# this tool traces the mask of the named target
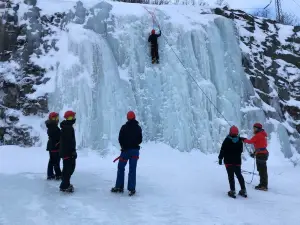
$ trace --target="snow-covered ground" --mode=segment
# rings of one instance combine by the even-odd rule
[[[0,177],[1,181],[0,190],[0,225],[83,225],[94,225],[98,224],[113,225],[130,225],[135,224],[148,225],[239,225],[261,225],[265,224],[274,225],[300,225],[300,219],[298,213],[300,202],[300,167],[294,167],[281,157],[270,157],[269,168],[270,190],[266,192],[255,191],[253,187],[258,181],[258,177],[255,176],[253,183],[247,185],[249,199],[240,198],[234,199],[228,198],[226,193],[229,188],[225,168],[216,163],[217,155],[206,155],[198,151],[187,152],[183,153],[161,144],[148,143],[143,146],[138,166],[137,185],[137,196],[129,197],[126,193],[118,195],[110,193],[110,188],[114,185],[117,166],[112,161],[117,155],[117,151],[104,158],[95,151],[80,151],[77,162],[77,167],[72,180],[77,192],[70,194],[63,194],[58,191],[59,182],[45,180],[48,155],[44,149],[38,148],[30,148],[26,149],[15,146],[0,146]],[[243,169],[251,171],[253,167],[253,160],[249,159],[243,164]],[[251,180],[251,175],[245,175],[246,182]]]

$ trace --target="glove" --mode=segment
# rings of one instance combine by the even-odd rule
[[[222,159],[219,159],[219,165],[222,165]]]
[[[77,152],[75,150],[72,154],[72,158],[77,159]]]
[[[254,158],[255,157],[255,153],[250,153],[250,157]]]
[[[242,137],[239,138],[244,142],[244,140],[247,138]]]

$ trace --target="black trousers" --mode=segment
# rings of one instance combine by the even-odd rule
[[[151,54],[152,60],[159,60],[158,47],[158,45],[151,45]]]
[[[228,176],[229,183],[230,185],[230,189],[231,191],[235,191],[235,181],[234,176],[235,174],[239,182],[241,189],[246,189],[245,186],[245,182],[241,172],[241,166],[233,165],[228,165],[226,168]]]
[[[76,164],[76,159],[71,157],[67,159],[63,159],[63,166],[62,177],[62,181],[60,185],[60,188],[63,189],[67,189],[70,185],[70,179],[73,174],[75,170]]]
[[[267,188],[268,186],[268,177],[267,166],[268,154],[258,154],[256,155],[256,159],[257,171],[259,172],[260,180],[260,185]]]
[[[54,176],[54,172],[55,172],[55,176],[61,176],[60,161],[59,152],[53,152],[49,151],[49,159],[47,171],[47,175],[48,177],[52,177]]]

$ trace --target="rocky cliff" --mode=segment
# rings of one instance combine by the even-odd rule
[[[300,130],[300,26],[297,27],[279,24],[272,20],[263,18],[258,18],[239,10],[216,9],[215,13],[226,17],[234,21],[237,31],[237,35],[240,41],[240,45],[243,55],[243,64],[245,71],[252,83],[258,96],[263,102],[262,108],[269,119],[273,119],[285,126],[290,136],[291,143],[295,144],[296,150],[300,152],[299,134]]]

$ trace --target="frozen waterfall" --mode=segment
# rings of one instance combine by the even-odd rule
[[[159,39],[160,65],[151,65],[147,39],[152,26],[152,21],[147,11],[138,5],[133,5],[128,12],[121,5],[102,2],[94,7],[94,15],[87,18],[85,25],[69,23],[58,44],[60,49],[61,59],[56,65],[55,90],[50,96],[50,109],[62,112],[70,108],[77,112],[77,119],[76,130],[78,146],[104,150],[111,146],[118,146],[118,134],[120,127],[126,120],[126,114],[128,110],[135,110],[144,132],[144,141],[162,141],[182,151],[188,151],[195,148],[205,152],[214,152],[219,150],[220,141],[224,138],[227,133],[228,125],[189,76],[174,54],[173,50],[179,55],[185,66],[198,82],[202,89],[228,120],[239,127],[243,125],[241,108],[254,92],[250,83],[245,77],[241,63],[241,55],[233,24],[230,20],[214,15],[201,15],[199,11],[192,10],[174,14],[173,6],[168,6],[161,7],[156,10],[157,17],[161,24],[163,36]],[[264,120],[264,116],[261,112],[252,116]]]

